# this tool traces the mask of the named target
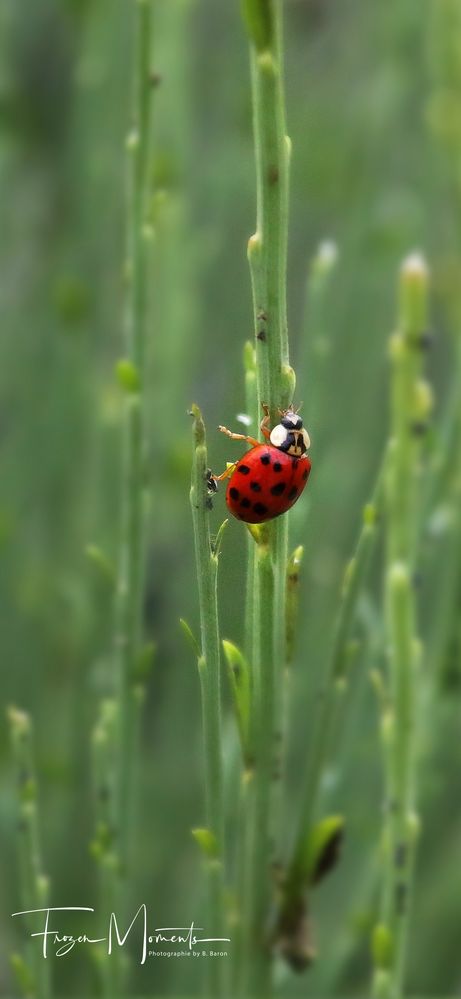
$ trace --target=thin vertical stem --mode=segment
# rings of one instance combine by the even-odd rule
[[[247,543],[247,550],[248,554],[246,582],[244,646],[246,657],[249,663],[253,660],[254,613],[256,548],[253,537],[248,532]],[[259,415],[258,407],[255,351],[252,343],[246,342],[244,349],[245,393],[245,401],[246,411],[251,421],[251,427],[257,427]]]
[[[399,330],[391,339],[391,446],[387,464],[386,487],[387,535],[385,582],[385,613],[390,681],[388,702],[383,711],[382,732],[386,777],[386,799],[384,841],[384,877],[381,922],[375,929],[374,940],[375,973],[374,992],[379,999],[400,999],[403,994],[403,980],[412,870],[417,822],[414,812],[414,775],[416,727],[416,673],[420,652],[417,636],[416,605],[413,587],[415,561],[421,442],[421,429],[427,418],[428,393],[421,380],[422,366],[421,337],[426,327],[427,268],[421,257],[415,254],[404,262],[401,273]]]
[[[116,734],[117,705],[113,698],[101,701],[99,713],[92,735],[92,770],[95,818],[95,829],[90,849],[99,869],[99,887],[102,909],[100,916],[101,939],[104,937],[108,914],[116,910],[119,901],[117,894],[119,890],[117,845],[114,837],[113,814],[113,788],[111,778],[111,765],[114,753]],[[119,989],[120,969],[119,951],[112,958],[108,955],[105,947],[101,944],[99,967],[101,979],[102,993],[105,999],[113,999]]]
[[[324,384],[328,359],[332,351],[332,344],[327,321],[326,308],[332,281],[338,258],[338,249],[334,242],[327,240],[320,244],[309,266],[306,288],[305,321],[300,353],[297,365],[297,373],[304,390],[308,392],[310,425],[315,434],[317,445],[324,419],[321,402],[322,388]]]
[[[451,428],[451,446],[444,458],[446,464],[445,473],[439,482],[433,482],[432,499],[444,497],[443,511],[444,517],[444,530],[436,546],[437,558],[433,571],[434,581],[432,601],[431,628],[427,641],[425,659],[428,666],[428,682],[425,696],[426,710],[430,709],[431,702],[441,678],[447,645],[452,635],[454,619],[457,612],[458,581],[461,567],[461,337],[456,345],[455,365],[456,411],[449,413]],[[443,452],[443,441],[439,446]]]
[[[274,691],[275,671],[267,666],[274,663],[274,640],[272,628],[267,626],[266,611],[273,607],[274,591],[274,573],[268,544],[263,542],[258,545],[256,571],[258,580],[259,600],[259,613],[257,619],[257,656],[254,666],[254,700],[257,710],[255,717],[255,751],[256,761],[254,783],[254,809],[253,840],[251,845],[252,859],[252,941],[254,953],[250,976],[255,994],[266,995],[270,989],[270,966],[268,958],[266,936],[271,894],[269,876],[270,851],[269,832],[272,756],[273,746],[271,735],[270,723],[274,716]]]
[[[202,710],[204,741],[207,828],[214,844],[214,857],[207,861],[209,879],[209,909],[210,929],[218,935],[224,924],[223,901],[224,829],[223,794],[223,760],[222,756],[220,650],[217,598],[218,542],[212,547],[209,524],[209,500],[207,488],[207,456],[205,428],[199,408],[195,404],[192,408],[193,420],[193,457],[190,499],[193,519],[200,613],[201,639],[201,653],[199,657],[199,667],[202,697]],[[223,994],[222,965],[219,961],[210,960],[208,967],[210,995],[215,999]]]
[[[115,821],[120,871],[125,881],[130,862],[133,810],[134,767],[136,751],[137,716],[139,704],[135,689],[135,665],[142,641],[142,611],[144,576],[144,495],[145,481],[144,452],[145,360],[148,325],[148,308],[147,273],[149,244],[147,223],[149,181],[151,97],[151,64],[152,22],[151,0],[135,0],[136,30],[133,75],[133,127],[127,141],[128,171],[127,244],[127,270],[128,288],[126,318],[126,359],[119,367],[119,378],[126,391],[123,414],[123,443],[121,477],[121,500],[122,514],[117,589],[115,633],[116,638],[118,726],[116,753]]]
[[[41,852],[37,803],[37,784],[34,765],[32,739],[32,724],[29,715],[13,707],[8,711],[12,748],[16,771],[19,801],[18,850],[19,854],[21,903],[24,911],[43,908],[48,904],[49,882],[43,871],[43,864]],[[50,961],[43,958],[42,950],[35,940],[30,960],[32,970],[34,995],[42,999],[47,999],[51,996]],[[37,928],[29,923],[30,934]],[[28,970],[27,961],[22,964]]]
[[[371,501],[365,506],[355,551],[346,568],[337,616],[334,627],[332,647],[318,694],[318,709],[316,713],[306,769],[303,779],[303,796],[297,835],[291,867],[293,871],[297,870],[305,839],[314,820],[321,779],[327,759],[338,700],[344,686],[347,667],[347,646],[356,615],[357,606],[375,543],[379,519],[382,511],[387,448],[378,473]]]
[[[293,401],[295,377],[289,365],[286,296],[288,206],[289,141],[285,133],[282,50],[282,21],[280,0],[243,0],[243,13],[249,37],[256,173],[257,207],[257,230],[249,240],[248,251],[253,294],[258,402],[268,405],[272,420],[277,420],[278,409],[288,407]],[[288,521],[286,516],[270,524],[264,531],[256,553],[255,591],[253,601],[254,639],[253,643],[255,763],[248,814],[251,831],[248,841],[251,857],[243,919],[247,937],[247,986],[252,994],[270,994],[270,958],[267,941],[267,932],[271,895],[271,834],[273,830],[272,791],[276,734],[280,726],[275,691],[281,689],[285,659],[285,624]]]

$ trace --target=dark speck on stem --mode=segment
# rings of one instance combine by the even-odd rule
[[[401,867],[405,865],[406,860],[407,856],[407,848],[406,843],[402,842],[397,845],[395,851],[395,864],[397,867]]]
[[[411,430],[413,435],[417,437],[424,436],[427,432],[428,428],[428,424],[424,421],[414,421],[411,425]]]
[[[429,329],[421,333],[418,339],[417,345],[421,350],[426,351],[432,347],[434,339],[433,333]]]
[[[405,882],[398,882],[395,887],[395,901],[396,909],[399,915],[403,914],[406,908],[407,888]]]

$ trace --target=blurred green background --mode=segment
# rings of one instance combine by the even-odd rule
[[[115,559],[117,546],[121,396],[113,365],[123,353],[124,143],[130,120],[132,4],[113,0],[4,0],[0,7],[0,230],[2,335],[0,339],[0,615],[3,706],[18,705],[33,714],[44,858],[54,904],[98,905],[96,868],[89,847],[95,825],[89,738],[111,674],[112,588],[84,553],[94,543]],[[396,316],[396,277],[402,257],[417,247],[425,251],[432,270],[433,343],[427,367],[436,395],[434,428],[427,442],[428,459],[443,445],[437,428],[454,380],[454,343],[460,311],[461,19],[458,2],[441,0],[286,0],[286,90],[288,129],[293,143],[288,290],[292,359],[298,370],[297,399],[311,435],[313,470],[308,491],[291,515],[291,539],[306,548],[291,728],[292,811],[286,817],[289,836],[315,704],[315,687],[326,659],[344,565],[351,552],[387,434],[387,344]],[[204,822],[199,688],[195,664],[178,627],[179,616],[197,623],[197,598],[189,506],[190,402],[199,402],[207,422],[210,461],[217,472],[240,450],[214,431],[220,422],[233,427],[243,407],[242,346],[253,333],[246,242],[254,227],[255,199],[247,47],[236,1],[154,0],[156,88],[149,422],[148,427],[151,480],[144,626],[159,648],[144,710],[142,742],[142,817],[136,833],[138,863],[132,896],[146,901],[162,925],[199,921],[203,906],[203,872],[189,829]],[[369,936],[377,905],[382,790],[377,707],[367,670],[382,663],[379,557],[358,615],[362,647],[352,677],[333,761],[323,782],[324,807],[346,813],[348,833],[340,868],[311,901],[319,961],[303,978],[276,969],[283,996],[367,995],[370,971]],[[460,643],[456,611],[461,591],[458,565],[455,588],[446,596],[449,626],[440,643],[437,694],[427,709],[419,772],[422,823],[409,953],[409,986],[414,995],[456,995],[461,991]],[[6,725],[0,727],[1,894],[0,921],[0,994],[13,995],[8,955],[22,946],[22,935],[9,914],[19,908],[15,787]],[[242,640],[245,540],[242,525],[232,522],[224,542],[220,571],[222,635]],[[135,971],[133,991],[155,995],[199,995],[199,969],[188,962],[159,960]],[[421,581],[425,639],[431,641],[431,609],[444,569],[443,495],[433,531],[427,531]],[[96,970],[87,951],[53,963],[57,995],[98,995]],[[337,243],[338,258],[321,307],[311,308],[307,277],[320,242]],[[226,693],[226,746],[230,767],[236,740]],[[226,510],[222,490],[214,501],[213,523],[218,527]],[[320,336],[329,349],[319,353],[311,343]]]

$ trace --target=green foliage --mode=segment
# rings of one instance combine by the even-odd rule
[[[300,891],[316,884],[335,864],[339,847],[343,837],[344,825],[344,816],[331,816],[320,821],[307,831],[302,848],[296,860],[296,867],[293,867],[290,873],[290,882],[297,885]]]
[[[217,859],[219,856],[219,847],[215,836],[209,829],[203,828],[196,828],[192,830],[192,835],[200,848],[205,858],[209,859]]]
[[[139,373],[133,363],[126,359],[122,359],[117,362],[116,369],[117,378],[120,385],[127,393],[135,393],[139,392],[140,384],[140,378]]]
[[[223,648],[228,668],[228,672],[239,730],[243,756],[248,760],[249,748],[251,705],[250,672],[245,657],[235,644],[227,640],[223,640]]]

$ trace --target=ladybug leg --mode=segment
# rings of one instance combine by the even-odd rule
[[[266,403],[261,403],[264,414],[263,420],[261,422],[260,426],[260,430],[263,435],[266,439],[270,439],[270,432],[268,428],[268,425],[270,421],[270,413],[269,408]]]
[[[220,425],[218,428],[219,431],[223,433],[230,438],[234,440],[242,440],[248,442],[252,447],[257,446],[261,443],[254,438],[243,434],[235,433],[231,431],[227,428]]]

